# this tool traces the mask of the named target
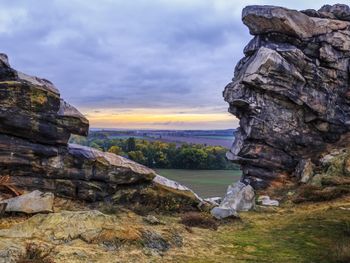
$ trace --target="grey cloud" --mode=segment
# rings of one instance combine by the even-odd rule
[[[22,71],[52,80],[59,88],[64,98],[79,108],[87,109],[120,108],[180,108],[192,108],[199,111],[204,107],[215,113],[223,112],[227,107],[221,96],[223,88],[231,80],[234,65],[242,55],[241,51],[250,38],[248,31],[240,21],[240,12],[243,6],[250,4],[272,4],[288,6],[294,8],[317,8],[329,1],[242,1],[221,0],[195,1],[175,0],[171,1],[157,0],[116,1],[108,0],[93,1],[73,0],[48,1],[44,0],[30,1],[0,1],[0,10],[11,15],[15,14],[18,19],[14,20],[9,16],[0,20],[7,28],[0,27],[1,51],[8,53],[12,65]]]

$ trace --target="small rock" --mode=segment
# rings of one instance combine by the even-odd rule
[[[149,215],[145,217],[144,216],[143,220],[148,223],[152,225],[165,225],[165,223],[160,220],[156,217],[152,215]]]
[[[298,164],[295,170],[295,174],[298,179],[299,179],[301,183],[306,183],[313,177],[314,171],[314,165],[311,160],[312,159],[302,159]]]
[[[207,202],[208,202],[213,205],[220,205],[221,201],[222,203],[222,198],[220,197],[213,197],[211,198],[207,198],[203,200]]]
[[[259,196],[258,200],[256,201],[259,203],[261,203],[261,205],[266,206],[279,206],[279,201],[270,199],[270,197],[266,195],[262,195],[264,196]]]
[[[315,175],[314,175],[310,182],[311,185],[316,186],[321,186],[322,184],[322,180],[324,177],[325,176],[321,174],[317,174]]]
[[[337,151],[335,151],[331,153],[324,156],[320,159],[321,164],[324,166],[326,166],[330,164],[335,157],[337,155],[341,153]]]
[[[38,190],[34,191],[20,196],[5,200],[2,200],[0,203],[6,203],[7,205],[5,211],[8,212],[21,212],[29,214],[35,213],[46,212],[53,212],[53,208],[54,196],[52,193],[44,193]]]
[[[262,205],[269,206],[279,206],[279,201],[275,200],[264,200],[263,202],[262,200]]]
[[[228,208],[216,207],[211,210],[211,214],[217,219],[223,219],[229,217],[238,217],[238,214],[236,210]]]

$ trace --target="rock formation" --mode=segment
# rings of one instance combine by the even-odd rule
[[[0,176],[10,176],[12,183],[17,187],[30,190],[38,189],[55,193],[57,195],[93,202],[107,199],[118,203],[133,202],[141,205],[150,205],[154,208],[165,205],[167,209],[177,208],[183,205],[194,206],[201,200],[190,190],[172,184],[168,185],[168,181],[156,175],[154,171],[137,163],[111,153],[106,153],[86,147],[67,144],[71,134],[88,135],[89,121],[76,109],[60,98],[59,92],[52,83],[46,80],[26,75],[11,68],[6,55],[0,54]]]
[[[255,194],[253,189],[251,185],[246,185],[241,182],[236,182],[236,183],[228,187],[226,195],[222,202],[216,207],[211,210],[211,214],[217,219],[222,219],[228,217],[238,217],[238,211],[248,211],[254,208],[255,202]]]
[[[231,150],[227,155],[229,159],[240,164],[243,171],[242,181],[249,183],[256,189],[260,189],[299,181],[297,171],[308,169],[302,165],[318,165],[320,156],[332,150],[350,145],[349,139],[350,117],[350,77],[349,73],[350,45],[350,8],[345,5],[327,6],[317,11],[313,10],[298,11],[274,6],[249,6],[243,9],[242,20],[254,37],[244,49],[245,56],[238,63],[235,69],[233,81],[227,85],[224,91],[224,98],[229,104],[229,111],[240,119],[240,126]]]

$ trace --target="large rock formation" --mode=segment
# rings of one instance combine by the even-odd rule
[[[323,6],[319,11],[311,10],[299,11],[273,6],[249,6],[243,9],[242,20],[254,37],[244,49],[245,57],[240,60],[235,69],[233,81],[227,85],[224,91],[224,98],[229,104],[229,111],[240,119],[240,126],[228,158],[242,165],[243,181],[251,184],[256,189],[279,185],[299,180],[294,169],[303,170],[302,164],[310,161],[317,165],[321,155],[335,148],[339,148],[349,145],[350,111],[349,65],[350,51],[350,8],[345,5]]]
[[[59,92],[52,83],[46,80],[26,75],[11,68],[6,55],[0,54],[0,176],[9,175],[13,184],[17,187],[30,190],[37,189],[53,192],[58,195],[91,202],[109,199],[118,202],[135,202],[145,205],[148,197],[153,208],[165,204],[178,208],[182,205],[192,206],[200,202],[199,198],[189,189],[181,189],[167,185],[165,180],[152,180],[157,176],[153,170],[129,160],[111,153],[105,153],[91,148],[67,144],[71,134],[87,136],[89,125],[88,120],[76,109],[60,98]]]

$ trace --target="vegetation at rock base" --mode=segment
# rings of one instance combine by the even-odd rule
[[[346,186],[328,187],[323,188],[321,187],[309,185],[301,186],[298,190],[298,195],[292,200],[296,203],[307,202],[307,201],[312,202],[317,202],[326,201],[341,197],[342,196],[350,193],[350,187]]]
[[[179,222],[188,215],[156,215],[165,224],[157,225],[150,225],[144,221],[144,217],[136,214],[126,209],[119,209],[117,214],[108,216],[95,212],[78,212],[78,217],[71,212],[66,212],[35,216],[31,218],[0,218],[0,235],[9,235],[5,242],[0,243],[0,249],[8,249],[4,245],[8,242],[16,242],[17,246],[24,246],[24,251],[30,251],[25,255],[26,259],[31,258],[52,259],[53,262],[85,262],[89,260],[93,262],[187,262],[194,263],[235,262],[306,263],[315,262],[322,263],[349,262],[350,254],[350,196],[328,202],[314,203],[306,203],[295,205],[291,202],[285,202],[281,207],[271,210],[245,212],[240,214],[241,220],[235,220],[227,222],[220,221],[216,231],[195,226],[188,227]],[[30,249],[26,248],[25,240],[9,237],[13,234],[34,236],[30,242],[42,245]],[[63,238],[55,241],[46,235],[48,234]],[[207,214],[199,213],[196,217],[205,218]],[[124,242],[116,243],[117,239]]]
[[[45,250],[38,245],[34,243],[28,243],[26,246],[26,251],[25,255],[21,258],[19,259],[17,263],[54,263],[54,262],[50,256],[48,256],[48,253],[50,252],[45,252]]]
[[[194,212],[191,212],[184,214],[179,222],[189,227],[197,227],[216,230],[218,229],[218,222],[217,222],[210,216],[203,213]]]
[[[197,144],[189,144],[185,143],[179,146],[174,143],[167,143],[159,141],[149,141],[132,137],[125,139],[112,139],[102,135],[104,133],[91,133],[88,138],[85,138],[77,136],[72,136],[70,142],[92,147],[102,151],[108,151],[128,158],[134,161],[152,168],[183,169],[206,169],[210,170],[231,169],[238,169],[238,166],[233,164],[226,159],[226,155],[227,149],[221,146],[209,146]]]

